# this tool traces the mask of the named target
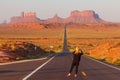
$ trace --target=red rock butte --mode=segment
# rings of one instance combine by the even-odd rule
[[[59,17],[56,13],[55,16],[53,18],[49,18],[46,20],[40,20],[37,16],[36,18],[36,13],[34,12],[29,12],[27,13],[21,12],[21,15],[20,16],[16,16],[12,17],[10,23],[26,22],[44,22],[42,21],[47,22],[51,22],[66,23],[71,23],[69,22],[74,23],[92,23],[105,22],[104,20],[99,17],[99,15],[92,10],[88,10],[82,11],[75,10],[71,12],[69,17],[65,18],[63,18]]]
[[[61,18],[57,15],[56,14],[53,18],[49,18],[48,21],[49,22],[57,22],[70,23],[68,22],[77,23],[82,23],[80,22],[86,23],[90,23],[99,22],[103,22],[105,21],[101,19],[98,14],[97,15],[94,11],[90,10],[86,10],[81,12],[77,10],[73,10],[75,11],[72,11],[69,17],[62,19],[64,18]]]
[[[21,15],[19,16],[15,16],[11,18],[10,23],[14,23],[25,22],[39,22],[40,20],[40,19],[36,17],[36,13],[34,12],[29,12],[27,13],[21,12]]]

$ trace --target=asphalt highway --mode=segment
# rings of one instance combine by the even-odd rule
[[[55,57],[47,64],[35,73],[25,80],[120,80],[120,70],[109,66],[107,66],[103,64],[102,64],[99,62],[84,56],[82,57],[79,67],[78,77],[76,78],[74,78],[75,69],[74,71],[73,69],[72,76],[68,78],[67,76],[66,78],[66,76],[69,71],[71,64],[72,60],[72,56],[70,54],[64,53],[62,53],[60,54]]]

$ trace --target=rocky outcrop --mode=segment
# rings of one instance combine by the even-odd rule
[[[74,23],[92,23],[99,22],[103,22],[105,21],[101,19],[98,14],[97,14],[93,11],[92,10],[88,10],[82,11],[75,10],[71,12],[69,17],[65,18],[63,18],[59,17],[56,13],[55,16],[53,18],[49,18],[46,20],[40,20],[40,19],[36,17],[36,13],[34,12],[30,12],[26,13],[22,12],[20,16],[16,16],[12,17],[10,23],[14,23],[27,22],[51,22],[66,23],[71,23],[69,22]]]
[[[59,17],[56,15],[52,18],[48,19],[48,22],[57,22],[70,23],[68,22],[77,23],[82,23],[80,22],[85,23],[89,23],[100,22],[104,22],[99,16],[99,15],[94,12],[95,11],[89,10],[83,11],[81,12],[77,10],[73,11],[72,11],[69,17],[65,18],[64,19]]]
[[[40,19],[36,17],[36,13],[34,12],[30,12],[26,13],[22,12],[20,16],[15,16],[11,18],[10,23],[16,23],[29,22],[40,22]]]
[[[99,18],[98,13],[97,15],[94,11],[88,10],[82,12],[75,10],[76,11],[72,11],[70,16],[66,19],[65,18],[65,22],[71,22],[75,23],[84,22],[88,22],[86,23],[91,22],[102,22],[103,20]]]
[[[63,22],[63,19],[61,18],[56,14],[53,18],[48,18],[48,20],[46,21],[51,22]]]

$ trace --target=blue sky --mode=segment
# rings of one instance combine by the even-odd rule
[[[9,21],[10,17],[15,16],[19,16],[22,11],[26,12],[33,11],[37,13],[37,16],[41,19],[45,19],[53,17],[56,13],[61,17],[64,18],[69,16],[71,11],[76,10],[82,11],[85,10],[93,10],[97,13],[98,13],[101,18],[107,21],[118,22],[120,22],[120,16],[119,18],[120,12],[120,0],[0,0],[0,23],[5,20]]]

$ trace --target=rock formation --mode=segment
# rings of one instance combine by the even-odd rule
[[[81,12],[77,10],[73,11],[72,11],[69,17],[65,18],[66,19],[61,18],[56,15],[52,18],[48,19],[48,22],[61,22],[66,23],[70,22],[75,23],[82,23],[80,22],[85,23],[89,23],[100,22],[104,22],[99,16],[99,15],[94,12],[95,11],[89,10],[83,11]]]
[[[56,14],[53,18],[50,18],[46,21],[51,22],[63,22],[63,19],[61,18]]]
[[[90,10],[86,10],[81,12],[82,11],[75,10],[71,12],[69,17],[65,18],[63,18],[59,17],[56,13],[55,16],[52,18],[50,18],[46,20],[40,20],[40,19],[36,17],[36,13],[34,12],[30,12],[26,13],[22,12],[20,16],[16,16],[12,17],[10,23],[14,23],[25,22],[51,22],[66,23],[70,23],[68,22],[75,23],[94,23],[99,22],[103,22],[105,21],[101,19],[98,14],[97,15],[94,11]]]
[[[21,15],[19,16],[15,16],[11,18],[10,23],[14,23],[27,22],[40,22],[40,19],[36,17],[36,13],[34,12],[29,12],[27,13],[21,12]]]
[[[97,15],[94,11],[88,10],[82,12],[75,10],[76,11],[72,11],[70,16],[66,19],[65,18],[65,22],[71,22],[75,23],[84,22],[101,22],[103,20],[99,18],[98,13]]]

